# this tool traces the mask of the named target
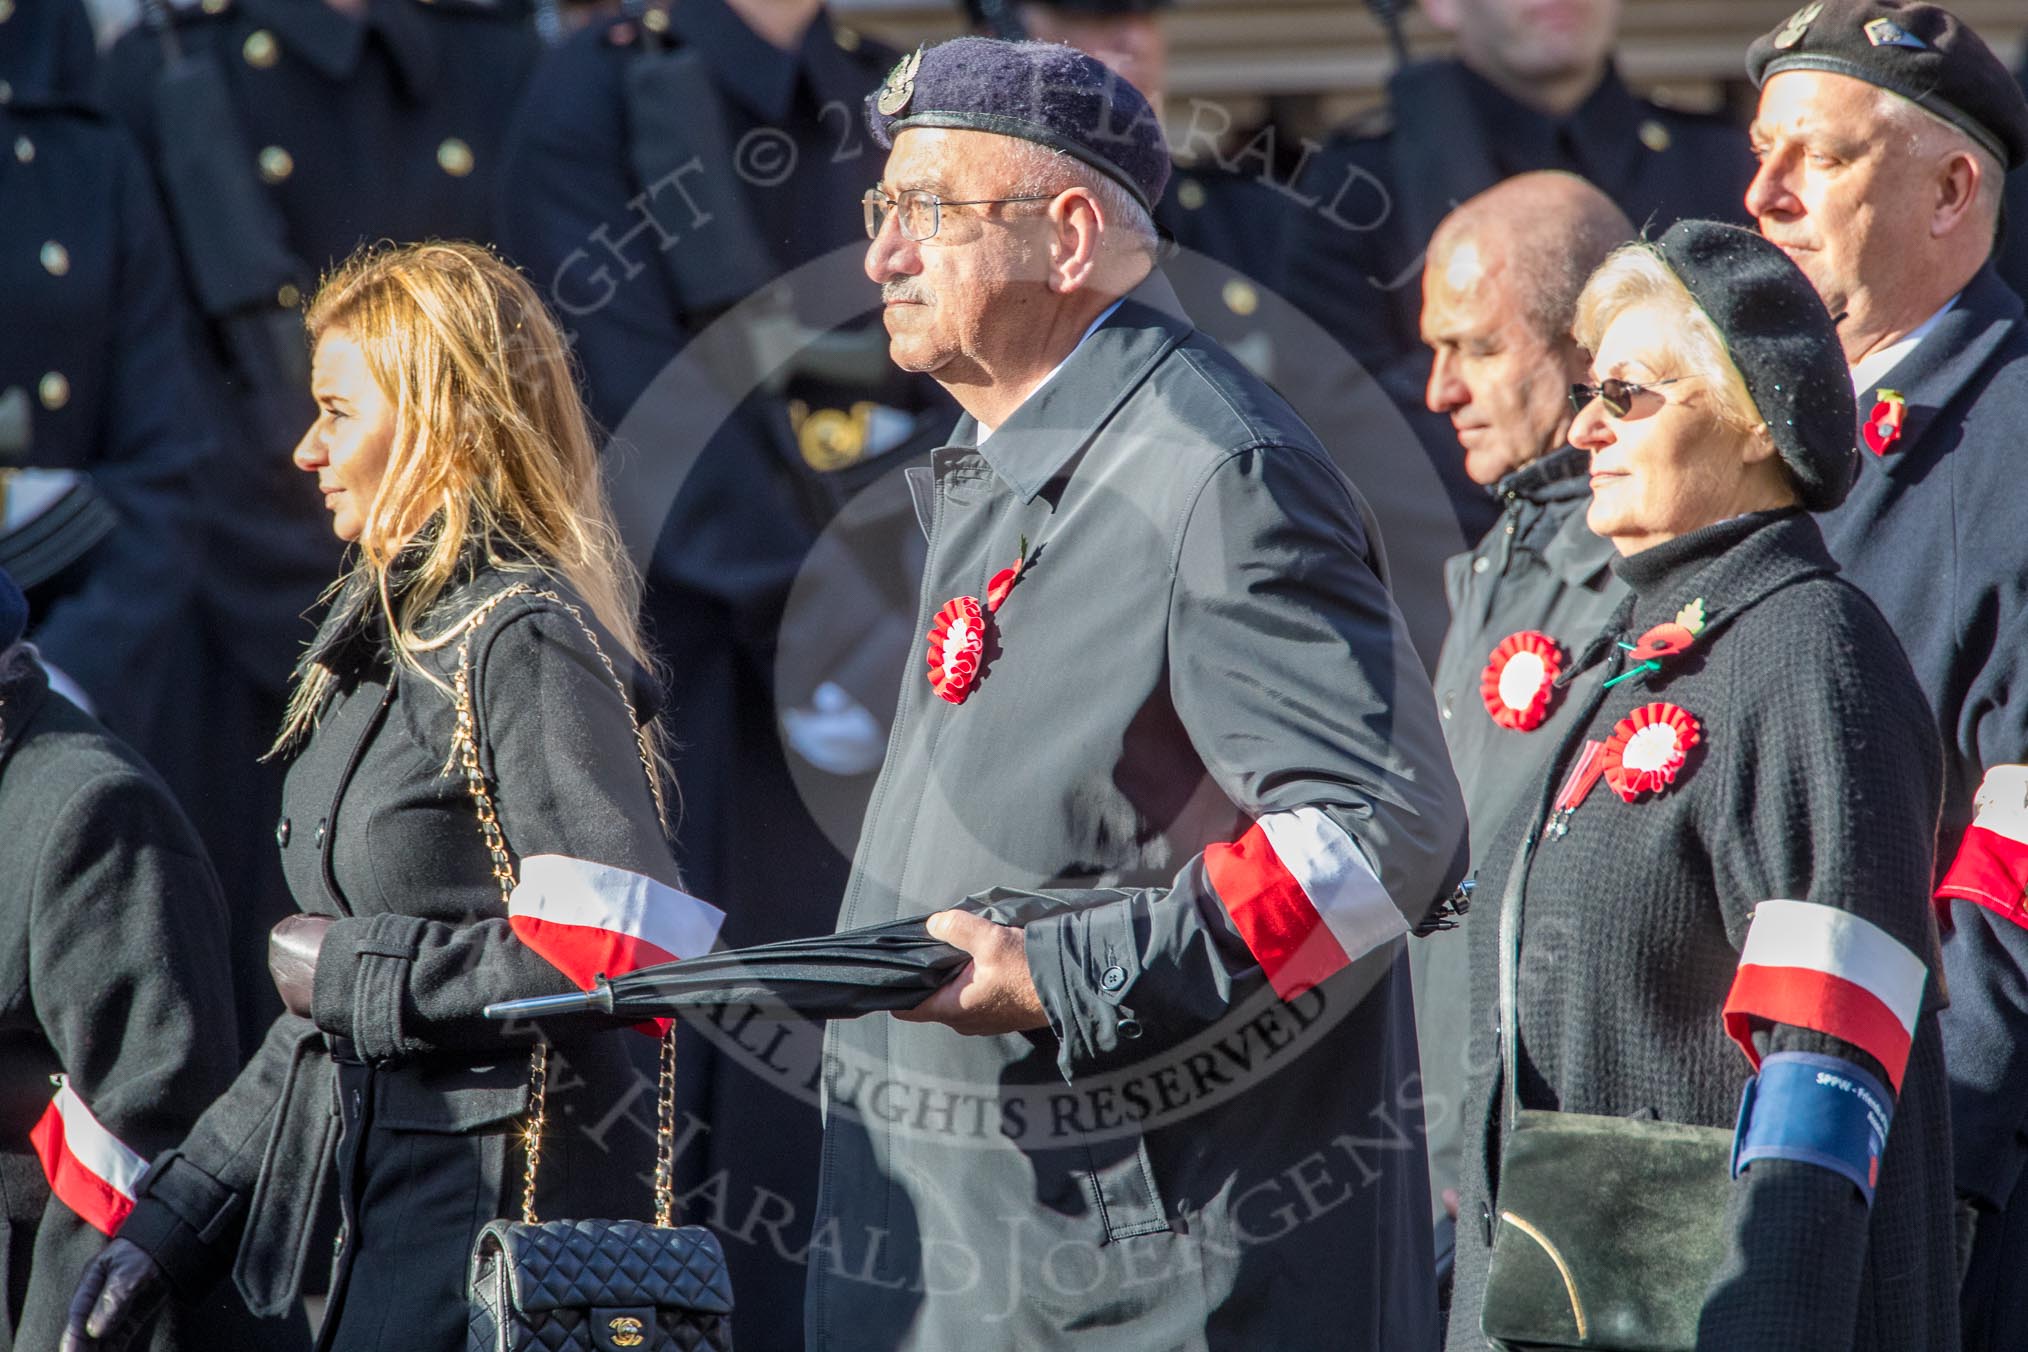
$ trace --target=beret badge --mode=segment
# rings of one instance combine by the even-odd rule
[[[923,48],[918,47],[916,51],[901,60],[888,75],[876,98],[876,107],[882,115],[892,117],[901,113],[913,98],[916,79],[923,59]]]
[[[1868,21],[1863,30],[1870,43],[1875,47],[1888,46],[1904,47],[1916,50],[1929,50],[1929,44],[1888,18],[1882,17]]]
[[[1773,39],[1773,44],[1777,49],[1786,50],[1795,46],[1805,35],[1810,26],[1822,14],[1823,6],[1820,0],[1813,0],[1809,4],[1797,10],[1786,22]]]

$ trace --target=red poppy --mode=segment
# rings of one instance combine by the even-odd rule
[[[967,595],[947,602],[938,612],[928,632],[928,678],[938,697],[952,704],[963,703],[977,676],[983,650],[986,619],[979,601]]]
[[[997,573],[989,580],[986,596],[986,610],[996,613],[1019,578],[1026,561],[1025,554],[1014,565]]]
[[[1659,659],[1686,651],[1694,643],[1696,636],[1690,629],[1679,623],[1663,623],[1644,632],[1632,647],[1629,661],[1636,662]]]
[[[1546,718],[1555,694],[1554,682],[1565,666],[1565,653],[1552,638],[1536,630],[1511,634],[1495,648],[1481,678],[1481,697],[1489,713],[1499,727],[1527,733],[1540,727]]]
[[[1625,801],[1632,802],[1643,793],[1658,793],[1674,782],[1691,748],[1700,742],[1701,730],[1698,720],[1684,709],[1669,703],[1658,702],[1639,707],[1616,723],[1605,745],[1603,774],[1608,784]]]
[[[1879,399],[1868,414],[1862,429],[1863,436],[1870,450],[1877,455],[1885,455],[1900,439],[1907,411],[1905,398],[1898,392],[1883,389],[1878,391]]]

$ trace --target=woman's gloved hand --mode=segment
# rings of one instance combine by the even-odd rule
[[[312,1016],[315,977],[318,955],[332,921],[329,917],[298,914],[284,918],[271,930],[268,963],[276,988],[289,1012],[307,1018]]]
[[[153,1258],[133,1242],[115,1237],[86,1266],[70,1305],[60,1352],[122,1352],[144,1334],[170,1294],[168,1278]]]

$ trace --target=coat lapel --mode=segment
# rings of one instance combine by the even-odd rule
[[[1897,390],[1908,400],[1900,450],[1887,456],[1887,469],[1912,461],[1940,415],[2008,339],[2023,317],[2023,301],[1987,266],[1965,290],[1958,304],[1939,322],[1935,331],[1882,379],[1879,387]],[[1859,391],[1861,417],[1871,407],[1876,391]]]

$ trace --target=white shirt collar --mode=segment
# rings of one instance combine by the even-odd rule
[[[1034,394],[1049,384],[1064,368],[1075,354],[1103,324],[1107,322],[1125,301],[1123,297],[1111,304],[1092,322],[1069,354],[1053,368],[1026,398],[1033,398]],[[995,429],[980,422],[975,445],[982,445],[989,439]]]
[[[1955,305],[1960,296],[1955,295],[1934,314],[1900,340],[1867,356],[1850,368],[1855,394],[1859,396],[1862,417],[1869,406],[1868,393],[1923,341]]]

